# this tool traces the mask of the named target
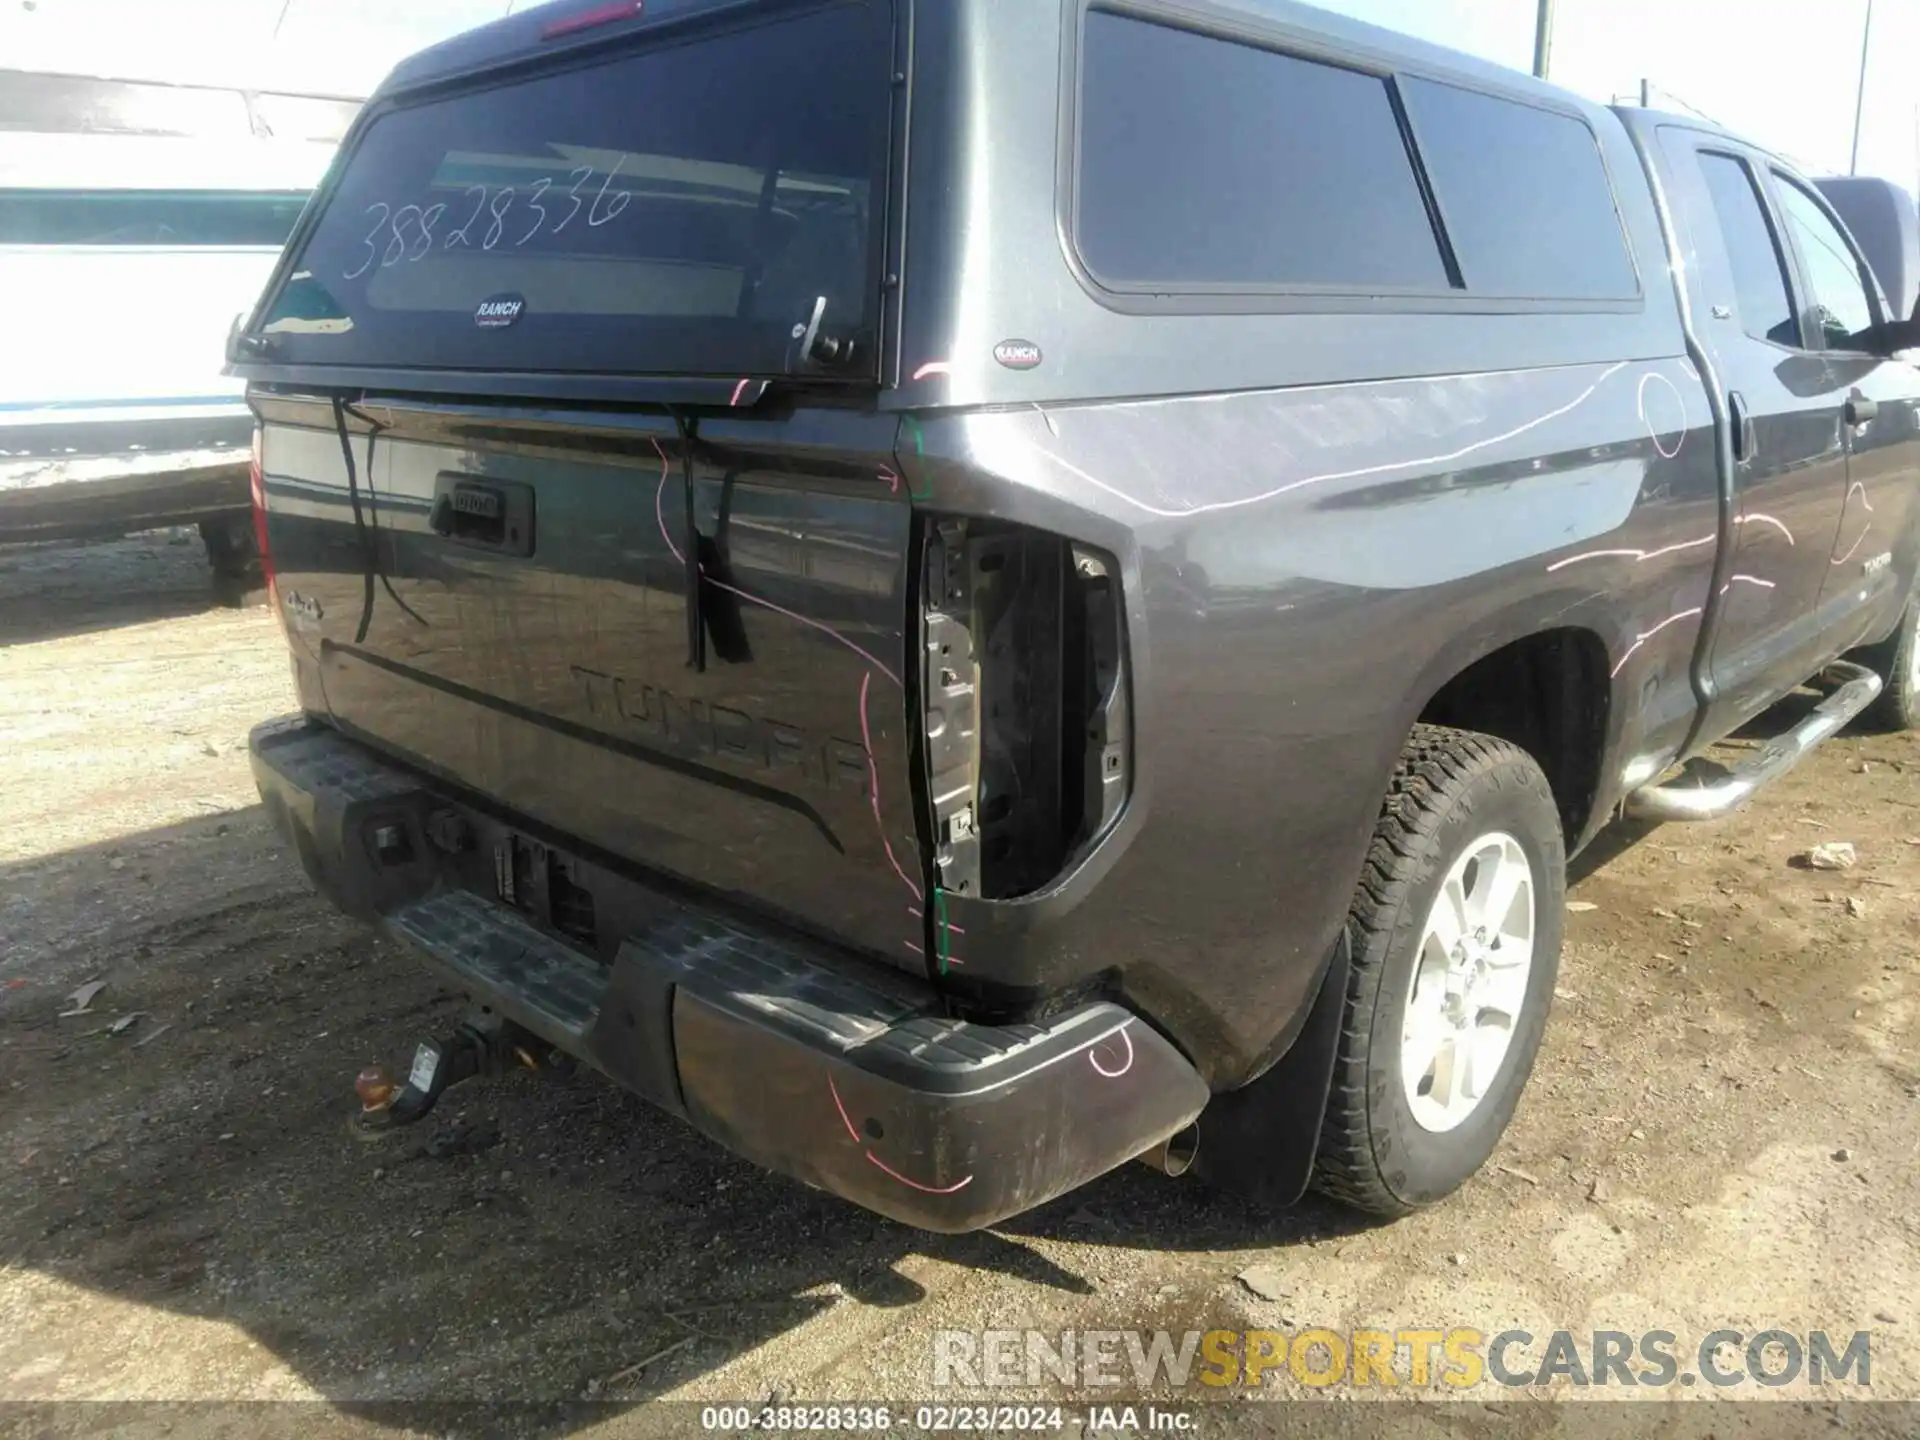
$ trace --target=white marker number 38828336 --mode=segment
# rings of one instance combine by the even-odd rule
[[[355,266],[342,272],[342,279],[354,280],[374,269],[421,261],[438,243],[441,249],[476,248],[489,252],[502,245],[518,250],[542,234],[559,235],[585,210],[584,224],[596,228],[617,218],[631,204],[632,192],[611,188],[627,157],[624,153],[595,188],[592,183],[597,172],[593,167],[577,167],[560,182],[550,175],[533,180],[524,198],[515,186],[491,187],[479,184],[469,186],[454,209],[466,216],[461,224],[436,237],[435,228],[449,211],[448,203],[392,205],[380,200],[365,207],[362,218],[369,222]],[[516,217],[510,222],[516,202],[531,215],[529,224]],[[552,202],[548,193],[557,189],[560,199]]]

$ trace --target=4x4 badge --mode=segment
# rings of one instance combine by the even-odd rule
[[[297,628],[305,629],[319,626],[325,613],[320,602],[295,590],[289,590],[282,595],[282,605],[290,623]]]

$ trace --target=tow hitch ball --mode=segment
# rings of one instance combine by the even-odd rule
[[[488,1011],[468,1017],[448,1038],[421,1041],[415,1050],[405,1085],[397,1084],[386,1066],[375,1064],[360,1071],[354,1085],[361,1104],[355,1129],[376,1134],[423,1120],[449,1087],[480,1076],[498,1076],[519,1065],[535,1071],[570,1069],[570,1060],[528,1031]]]

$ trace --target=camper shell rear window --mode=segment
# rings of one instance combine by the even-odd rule
[[[620,38],[582,62],[375,111],[253,328],[273,362],[354,368],[699,375],[779,374],[792,368],[796,333],[819,312],[821,332],[852,343],[856,369],[874,375],[879,243],[889,142],[891,15],[885,0],[838,1]]]

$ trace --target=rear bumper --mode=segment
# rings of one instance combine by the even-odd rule
[[[1209,1096],[1197,1071],[1137,1015],[1109,1002],[1085,1003],[1040,1025],[981,1026],[942,1017],[927,987],[814,942],[668,895],[571,853],[545,848],[321,725],[296,719],[259,726],[251,736],[253,770],[266,806],[318,887],[340,906],[416,946],[479,999],[748,1158],[903,1222],[948,1233],[980,1228],[1037,1205],[1151,1148],[1193,1121]],[[497,866],[519,844],[562,871],[569,894],[591,894],[598,954],[561,939],[495,898]],[[551,898],[543,884],[523,902],[537,913]]]

